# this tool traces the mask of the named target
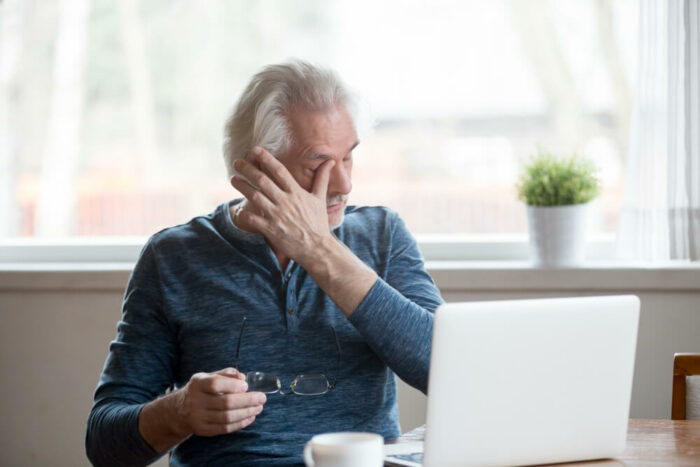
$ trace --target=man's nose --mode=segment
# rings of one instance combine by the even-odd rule
[[[342,161],[335,165],[331,171],[329,179],[328,193],[349,194],[352,188],[351,175],[351,171]]]

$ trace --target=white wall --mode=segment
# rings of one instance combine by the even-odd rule
[[[83,446],[85,424],[91,405],[93,391],[106,356],[108,343],[115,335],[123,289],[128,277],[128,269],[123,267],[104,271],[68,271],[0,270],[0,373],[2,377],[0,404],[0,465],[25,466],[45,465],[66,466],[88,465]],[[552,273],[519,268],[468,267],[456,268],[434,265],[431,270],[447,301],[624,293],[636,293],[642,298],[642,310],[631,414],[634,418],[667,418],[670,414],[672,357],[674,352],[700,351],[700,269],[676,270],[569,270]],[[425,415],[425,397],[415,390],[402,386],[399,394],[402,429],[408,430],[423,423]]]

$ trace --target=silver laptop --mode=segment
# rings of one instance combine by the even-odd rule
[[[410,466],[517,465],[539,464],[607,458],[621,454],[625,447],[636,346],[640,303],[636,296],[595,297],[455,303],[442,305],[436,312],[433,335],[424,449],[411,444],[387,448],[385,460],[391,463]]]

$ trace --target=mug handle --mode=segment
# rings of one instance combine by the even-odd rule
[[[310,441],[306,443],[306,444],[303,451],[303,458],[305,463],[307,467],[314,467],[314,463],[313,459],[311,441]]]

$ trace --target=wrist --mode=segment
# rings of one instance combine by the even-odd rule
[[[144,406],[139,415],[138,426],[142,438],[158,453],[164,452],[188,438],[191,434],[187,419],[178,408],[181,404],[184,395],[180,390],[150,402]]]
[[[330,265],[332,265],[335,259],[342,250],[343,246],[340,242],[330,231],[329,234],[319,239],[303,258],[300,258],[297,262],[310,274],[327,272]]]
[[[171,393],[170,397],[172,397],[171,414],[172,414],[170,428],[174,436],[185,438],[189,437],[192,433],[192,429],[188,420],[189,411],[187,409],[187,398],[188,388],[186,386],[181,389]]]
[[[331,234],[328,238],[318,244],[313,253],[306,263],[300,263],[317,284],[334,302],[345,316],[349,317],[359,305],[376,281],[379,275],[359,258],[337,238]]]

